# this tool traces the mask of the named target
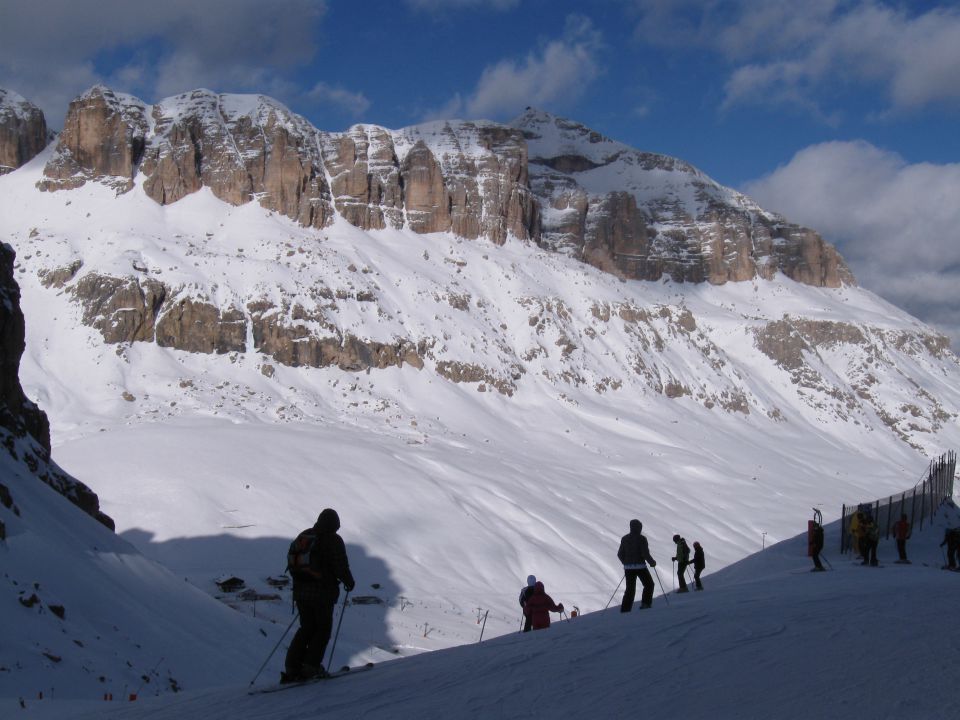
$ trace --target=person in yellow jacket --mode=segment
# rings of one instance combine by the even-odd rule
[[[850,527],[851,545],[855,557],[862,557],[863,553],[862,548],[862,541],[865,530],[864,517],[862,511],[858,511],[851,517]]]

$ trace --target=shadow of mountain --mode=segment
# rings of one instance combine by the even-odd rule
[[[133,528],[120,535],[147,557],[165,566],[204,592],[240,612],[274,624],[276,637],[294,620],[291,587],[275,587],[268,579],[284,578],[287,551],[292,538],[263,537],[250,539],[227,535],[175,539],[156,541],[152,532]],[[350,654],[361,653],[367,660],[371,647],[390,652],[393,645],[388,633],[386,621],[387,608],[395,602],[400,590],[385,562],[380,558],[368,554],[362,545],[346,544],[348,560],[357,585],[351,596],[350,611],[337,645]],[[243,579],[243,586],[231,591],[223,591],[215,581],[228,577]],[[283,652],[278,651],[271,663],[282,663]],[[338,649],[337,655],[340,661],[347,661]],[[341,589],[340,604],[345,599]]]

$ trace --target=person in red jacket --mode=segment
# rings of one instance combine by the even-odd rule
[[[895,523],[892,528],[895,539],[899,557],[898,563],[909,563],[906,553],[906,540],[910,538],[911,534],[911,526],[907,519],[907,514],[902,514],[900,520]]]
[[[562,604],[556,604],[549,595],[546,594],[543,583],[539,581],[534,585],[534,591],[527,600],[524,606],[524,615],[530,619],[533,631],[550,627],[550,621],[549,612],[563,612],[564,608]]]

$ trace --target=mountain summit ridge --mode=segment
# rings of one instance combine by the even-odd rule
[[[204,88],[164,99],[153,105],[98,84],[74,100],[39,187],[49,191],[71,189],[93,179],[127,193],[137,181],[157,203],[170,204],[206,186],[220,199],[235,205],[254,201],[307,227],[326,228],[339,216],[363,230],[408,227],[417,233],[450,232],[467,239],[483,237],[501,245],[510,237],[532,241],[626,278],[720,283],[772,277],[778,272],[807,285],[833,287],[856,282],[837,250],[814,232],[766,211],[742,194],[718,184],[686,161],[631,148],[574,122],[532,108],[508,125],[486,121],[436,121],[395,130],[359,123],[340,133],[320,130],[281,103],[263,95],[218,94]]]

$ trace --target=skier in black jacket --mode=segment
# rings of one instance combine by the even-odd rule
[[[618,553],[618,557],[624,567],[624,574],[626,582],[624,594],[621,605],[621,612],[631,612],[635,596],[637,577],[641,580],[643,587],[641,601],[641,609],[651,608],[654,588],[654,583],[651,575],[647,567],[647,562],[652,567],[656,566],[654,559],[650,556],[647,539],[642,534],[642,523],[634,518],[630,523],[630,532],[622,537]]]
[[[690,551],[685,539],[678,534],[675,534],[672,539],[676,546],[676,556],[671,559],[677,562],[677,572],[679,588],[677,592],[682,593],[688,592],[685,575],[685,571],[690,562]]]
[[[350,570],[343,540],[337,533],[341,521],[335,510],[328,508],[321,512],[313,529],[315,540],[310,551],[309,570],[293,572],[293,597],[299,611],[300,625],[289,647],[285,662],[285,672],[281,674],[281,682],[294,682],[315,677],[324,677],[327,673],[322,664],[333,626],[333,610],[339,596],[339,585],[341,581],[348,593],[354,589],[355,582]]]
[[[695,541],[693,545],[694,551],[693,563],[695,572],[694,573],[694,578],[697,591],[698,590],[703,590],[702,582],[700,578],[701,574],[705,567],[705,557],[703,549],[699,542]]]

